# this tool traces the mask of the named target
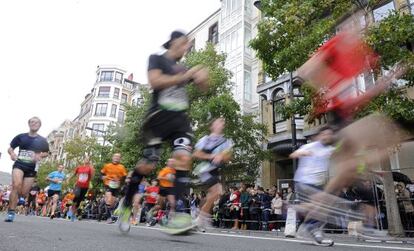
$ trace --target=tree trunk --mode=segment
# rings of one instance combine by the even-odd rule
[[[388,229],[390,236],[404,236],[404,231],[401,220],[395,190],[393,176],[392,176],[390,160],[387,158],[381,162],[381,167],[384,172],[384,178],[383,176],[384,184],[384,192],[386,207],[387,215]]]

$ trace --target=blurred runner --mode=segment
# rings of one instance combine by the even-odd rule
[[[197,226],[201,231],[205,232],[207,228],[211,226],[211,213],[215,201],[220,197],[223,192],[223,189],[221,183],[220,170],[232,158],[232,148],[233,144],[231,140],[224,137],[225,119],[220,117],[213,120],[210,125],[210,134],[202,138],[197,142],[193,156],[195,159],[203,161],[195,168],[194,172],[199,178],[202,184],[207,190],[207,195],[206,200],[200,211],[200,213],[196,221]]]
[[[187,36],[183,33],[178,31],[173,31],[169,40],[163,46],[167,51],[161,55],[154,54],[150,56],[148,67],[148,76],[149,82],[153,90],[152,95],[152,103],[147,113],[143,128],[142,136],[145,147],[143,152],[144,158],[138,162],[127,186],[125,199],[118,211],[121,215],[121,219],[119,227],[121,232],[127,233],[130,230],[129,219],[131,212],[132,200],[143,177],[150,174],[155,167],[160,158],[162,150],[162,143],[168,142],[173,149],[172,156],[175,160],[173,165],[176,170],[176,179],[175,186],[177,190],[177,199],[184,199],[184,196],[188,189],[189,177],[189,171],[191,167],[191,146],[193,134],[188,116],[186,111],[189,106],[189,100],[186,89],[186,86],[192,82],[202,89],[206,89],[208,85],[208,72],[204,67],[198,66],[188,69],[179,63],[190,47],[190,42]],[[169,221],[168,226],[170,233],[175,234],[181,233],[190,230],[192,227],[191,216],[186,214],[177,215]]]

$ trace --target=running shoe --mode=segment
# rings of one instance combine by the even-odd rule
[[[203,215],[203,213],[200,213],[198,217],[196,218],[194,223],[199,231],[204,232],[209,228],[212,228],[211,219],[209,216]]]
[[[170,219],[167,225],[161,229],[164,232],[168,234],[174,235],[185,234],[189,232],[191,230],[196,227],[195,222],[192,221],[191,215],[184,213],[176,213],[174,217]]]
[[[15,212],[9,212],[8,211],[7,216],[5,220],[5,222],[13,222],[15,219]]]
[[[332,246],[334,245],[334,241],[325,237],[323,234],[324,233],[320,230],[316,230],[312,232],[311,231],[311,235],[313,239],[313,243],[316,245],[321,246]]]
[[[386,240],[391,239],[391,237],[389,236],[387,231],[384,231],[372,228],[373,227],[368,227],[361,225],[355,229],[356,231],[357,236],[363,238],[367,239]]]
[[[131,227],[130,223],[130,219],[131,213],[132,213],[131,208],[122,206],[122,203],[120,203],[118,207],[114,212],[115,215],[118,215],[118,227],[121,233],[125,234],[129,232]]]
[[[309,225],[307,224],[301,224],[297,232],[296,233],[295,237],[300,239],[309,240],[313,242],[313,244],[320,246],[330,246],[334,245],[334,241],[326,238],[321,230],[317,229],[311,231]]]

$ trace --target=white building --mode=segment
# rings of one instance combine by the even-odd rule
[[[241,107],[243,112],[248,113],[258,112],[259,97],[256,91],[259,73],[259,62],[255,55],[253,50],[249,46],[249,42],[257,33],[256,26],[259,20],[259,12],[253,5],[253,0],[222,0],[220,9],[218,10],[188,33],[195,50],[203,49],[208,41],[216,45],[216,50],[226,53],[227,56],[225,64],[226,69],[232,72],[233,94],[235,99]]]
[[[83,136],[87,135],[89,136],[93,134],[98,137],[98,142],[102,144],[105,142],[104,136],[110,124],[123,124],[125,117],[125,104],[132,104],[133,98],[135,105],[141,96],[139,91],[141,86],[139,83],[133,81],[133,76],[131,73],[128,78],[123,78],[127,74],[126,70],[112,66],[98,66],[96,72],[97,76],[96,81],[92,90],[85,98],[81,105],[81,110],[79,115],[75,120],[78,124],[77,133]]]

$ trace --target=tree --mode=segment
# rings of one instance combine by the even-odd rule
[[[259,32],[256,38],[252,40],[251,45],[257,52],[258,57],[263,61],[265,72],[275,79],[286,71],[294,71],[301,66],[320,45],[335,34],[336,27],[345,17],[362,8],[366,14],[381,1],[352,1],[342,0],[338,1],[326,0],[300,0],[278,1],[262,0],[263,19],[258,26]],[[381,68],[387,70],[400,61],[412,64],[414,60],[413,48],[414,26],[414,16],[397,12],[394,12],[377,25],[370,26],[366,32],[365,39],[381,57],[380,64]],[[414,103],[404,96],[404,91],[398,86],[392,86],[393,90],[374,100],[375,105],[365,109],[359,116],[378,111],[382,111],[394,118],[412,118]],[[287,119],[294,114],[307,115],[310,123],[315,117],[313,113],[313,106],[321,104],[320,96],[316,96],[314,91],[306,89],[304,99],[295,101],[283,107],[279,107],[278,111]],[[414,86],[414,69],[410,69],[404,77],[407,86]],[[407,102],[397,102],[402,98]]]
[[[229,181],[236,181],[240,180],[253,181],[256,179],[261,161],[268,156],[261,148],[261,143],[265,139],[266,129],[264,125],[256,122],[254,115],[242,115],[238,104],[234,100],[231,93],[231,86],[228,80],[231,75],[224,67],[225,56],[216,52],[213,45],[208,44],[204,50],[192,52],[185,59],[183,63],[189,67],[201,64],[209,68],[210,76],[210,86],[207,92],[202,93],[193,85],[188,85],[188,91],[191,105],[189,113],[192,124],[195,129],[195,139],[199,139],[202,136],[208,133],[208,124],[211,119],[215,117],[221,116],[225,117],[227,122],[226,135],[234,141],[235,145],[235,156],[233,161],[225,171],[225,178]],[[140,137],[142,125],[144,121],[145,113],[150,102],[150,94],[145,92],[142,106],[130,106],[126,107],[126,119],[122,133],[124,138],[113,145],[119,148],[123,155],[123,162],[130,170],[142,156],[143,145]],[[163,166],[170,155],[171,150],[167,144],[164,152],[159,163],[158,169]]]
[[[48,175],[50,173],[57,170],[58,163],[46,160],[41,162],[40,166],[38,171],[36,181],[37,179],[37,184],[38,184],[40,188],[44,188],[48,186],[50,182],[46,181],[46,178]]]

